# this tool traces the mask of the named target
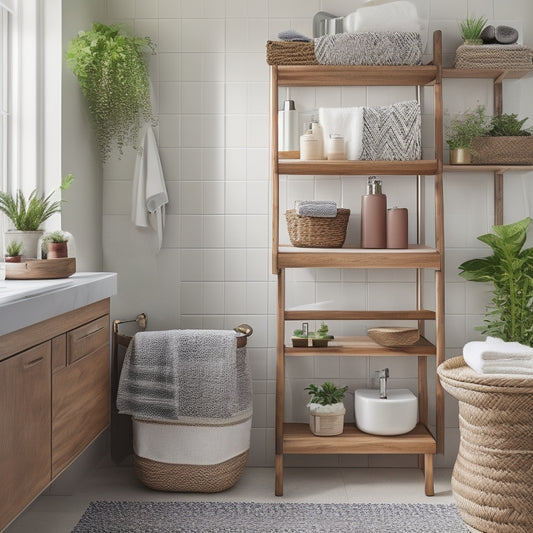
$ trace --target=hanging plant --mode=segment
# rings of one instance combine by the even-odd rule
[[[70,41],[67,52],[67,63],[78,80],[83,94],[87,100],[95,131],[97,146],[103,161],[107,160],[112,151],[117,148],[121,156],[126,146],[137,147],[139,132],[144,123],[152,120],[149,77],[144,57],[145,52],[154,50],[154,46],[149,37],[135,37],[126,34],[122,26],[94,23],[91,30],[79,32],[78,36]]]

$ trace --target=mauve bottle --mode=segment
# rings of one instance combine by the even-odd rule
[[[386,234],[387,201],[386,196],[382,192],[382,182],[374,176],[368,177],[367,190],[367,194],[362,196],[361,201],[361,248],[386,248],[387,241]]]
[[[408,248],[408,212],[407,208],[391,207],[387,212],[387,248],[394,249],[404,249]]]

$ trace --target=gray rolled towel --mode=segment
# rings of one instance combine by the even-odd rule
[[[280,32],[278,35],[278,38],[284,41],[308,42],[310,42],[312,39],[294,30],[291,29]]]
[[[337,204],[333,201],[312,201],[309,200],[305,201],[295,201],[295,211],[300,216],[327,218],[334,218],[337,214]]]

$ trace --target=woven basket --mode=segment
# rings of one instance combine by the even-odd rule
[[[248,456],[248,450],[222,463],[211,465],[197,465],[165,463],[148,459],[134,455],[134,466],[136,474],[141,482],[153,490],[180,492],[192,492],[211,493],[224,491],[233,486],[240,478],[244,470]]]
[[[418,328],[398,327],[374,327],[367,330],[367,335],[380,345],[393,347],[396,346],[406,346],[415,344],[419,340],[420,336]]]
[[[339,248],[343,246],[346,236],[346,232],[350,213],[350,209],[338,208],[336,217],[310,217],[297,215],[295,210],[287,210],[286,215],[289,237],[293,246],[298,247],[327,248]]]
[[[533,136],[500,136],[496,137],[478,137],[473,139],[472,144],[472,164],[513,164],[517,165],[521,164],[526,165],[533,164]]]
[[[531,533],[533,529],[533,500],[532,496],[533,477],[533,379],[516,376],[486,375],[477,373],[465,364],[463,357],[455,357],[439,365],[438,372],[442,385],[450,394],[459,400],[460,446],[452,477],[452,488],[455,500],[464,522],[480,531],[492,533]]]
[[[315,55],[314,42],[273,41],[267,41],[266,50],[266,57],[268,65],[317,65],[318,63]]]
[[[313,414],[309,413],[309,424],[312,434],[319,436],[333,436],[342,434],[344,429],[344,421],[345,409],[343,413],[321,414]]]
[[[533,52],[530,48],[520,45],[500,45],[499,44],[478,46],[474,45],[462,45],[457,48],[454,67],[458,69],[480,69],[531,70],[533,66],[532,62]]]

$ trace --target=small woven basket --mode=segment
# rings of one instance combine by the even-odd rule
[[[377,327],[375,328],[369,328],[367,331],[368,336],[381,345],[393,347],[396,346],[406,346],[414,344],[419,340],[420,336],[418,328],[398,327]]]
[[[341,413],[315,414],[309,413],[309,423],[311,431],[314,435],[321,436],[333,436],[342,434],[344,429],[344,420],[345,410]]]
[[[310,217],[298,215],[295,210],[286,210],[286,217],[289,236],[291,244],[296,247],[329,248],[339,248],[343,246],[346,236],[346,232],[350,213],[350,209],[338,208],[336,217]]]
[[[533,164],[533,136],[500,136],[496,137],[478,137],[473,139],[472,144],[472,164],[507,164],[526,165]]]
[[[531,533],[533,529],[533,499],[531,493],[533,482],[533,379],[515,375],[508,376],[479,374],[465,364],[463,357],[456,357],[446,361],[437,368],[443,388],[459,400],[460,447],[452,476],[452,488],[455,500],[464,521],[477,530],[498,533]]]

